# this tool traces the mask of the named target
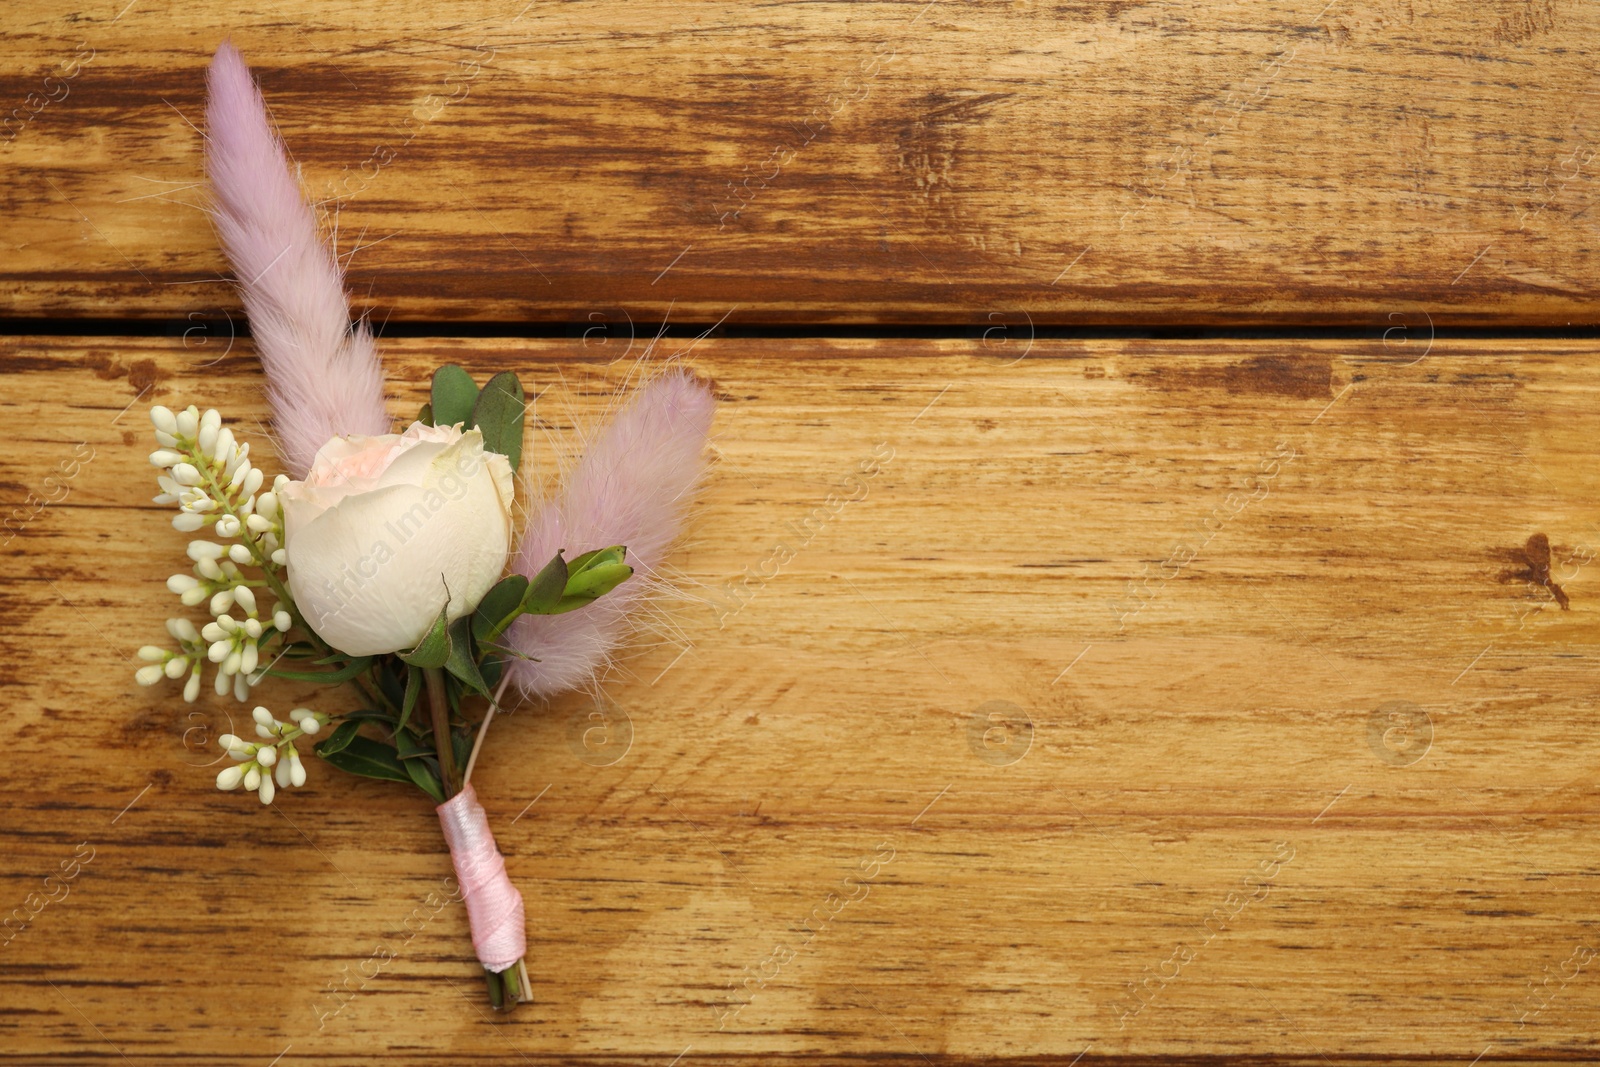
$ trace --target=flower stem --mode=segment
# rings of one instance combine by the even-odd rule
[[[427,687],[435,746],[439,764],[442,790],[447,801],[458,792],[456,767],[449,721],[449,709],[442,670],[438,668],[424,669],[424,679]]]

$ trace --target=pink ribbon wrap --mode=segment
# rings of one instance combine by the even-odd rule
[[[468,913],[474,947],[481,964],[490,971],[501,973],[522,959],[526,953],[524,907],[520,892],[512,885],[506,873],[504,859],[496,845],[484,811],[470,782],[457,795],[436,808]]]

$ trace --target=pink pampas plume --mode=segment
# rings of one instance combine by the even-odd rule
[[[206,168],[215,195],[214,223],[234,270],[260,358],[266,372],[282,458],[295,478],[304,478],[318,449],[337,434],[387,434],[391,422],[385,408],[382,373],[371,335],[364,321],[352,328],[342,273],[328,247],[322,242],[315,216],[304,199],[284,146],[272,127],[261,96],[239,51],[226,41],[218,49],[208,73]]]
[[[531,577],[560,549],[570,558],[585,551],[621,544],[636,574],[590,605],[558,616],[522,616],[507,632],[507,644],[532,659],[510,659],[510,676],[527,696],[548,696],[587,683],[625,636],[629,614],[648,590],[648,581],[679,532],[690,496],[706,470],[704,451],[716,403],[707,383],[676,369],[650,380],[599,435],[571,472],[557,499],[531,518],[512,568]]]

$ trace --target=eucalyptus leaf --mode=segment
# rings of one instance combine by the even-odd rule
[[[517,470],[520,463],[526,402],[524,392],[516,375],[510,372],[502,372],[493,376],[478,394],[471,412],[471,424],[481,431],[486,449],[506,456],[513,473]]]
[[[521,606],[521,613],[534,614],[548,614],[559,601],[568,583],[569,568],[559,550],[554,557],[545,565],[529,584]]]
[[[453,363],[438,367],[433,376],[431,390],[431,412],[435,426],[451,426],[459,423],[470,426],[474,406],[478,393],[477,387],[468,372],[458,365]]]
[[[504,627],[520,613],[520,605],[529,586],[528,580],[522,575],[515,574],[499,581],[482,599],[473,616],[472,628],[473,636],[481,643],[487,643],[498,638]]]
[[[413,781],[400,762],[393,747],[366,737],[358,735],[351,738],[346,747],[339,751],[327,754],[317,752],[326,762],[346,772],[374,779],[404,782]]]

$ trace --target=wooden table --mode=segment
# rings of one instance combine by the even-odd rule
[[[322,1063],[1130,1063],[1544,1063],[1594,1057],[1600,1044],[1596,562],[1600,557],[1600,370],[1594,94],[1600,7],[1571,1],[1309,3],[325,4],[162,6],[118,3],[6,11],[0,284],[4,502],[0,885],[13,912],[0,954],[0,1057],[27,1064]],[[717,385],[714,470],[676,564],[680,584],[602,688],[515,713],[475,777],[528,909],[533,1004],[489,1014],[435,822],[422,796],[311,766],[312,782],[268,808],[212,787],[215,739],[241,707],[133,685],[136,648],[160,639],[184,543],[150,499],[148,405],[217,405],[268,455],[261,373],[200,196],[203,65],[230,34],[254,66],[311,193],[325,201],[358,305],[380,323],[395,414],[414,412],[432,365],[516,370],[537,392],[528,461],[547,485],[643,359],[681,358]]]

